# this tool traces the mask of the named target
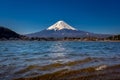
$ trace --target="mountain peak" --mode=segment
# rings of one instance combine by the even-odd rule
[[[78,30],[69,25],[65,22],[61,20],[57,22],[51,26],[46,29],[49,30],[60,30],[65,29],[74,30]]]

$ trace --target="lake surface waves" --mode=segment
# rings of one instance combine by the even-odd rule
[[[87,42],[63,41],[15,41],[0,41],[0,80],[11,80],[15,79],[18,80],[37,80],[35,79],[44,80],[92,80],[101,80],[106,79],[104,80],[115,79],[120,79],[120,42]]]

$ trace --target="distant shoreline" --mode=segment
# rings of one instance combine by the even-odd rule
[[[46,42],[54,41],[52,42],[56,41],[67,42],[120,42],[120,40],[104,40],[106,41],[101,40],[95,41],[91,41],[79,40],[0,40],[1,41],[34,41],[43,42],[41,41]]]

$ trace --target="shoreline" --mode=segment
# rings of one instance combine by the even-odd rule
[[[58,41],[63,42],[120,42],[120,40],[108,40],[104,41],[100,40],[96,41],[88,41],[82,40],[84,41],[78,40],[0,40],[1,42],[4,41],[32,41],[45,42],[52,42],[56,41],[60,42]]]

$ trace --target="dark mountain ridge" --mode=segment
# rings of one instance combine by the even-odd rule
[[[0,26],[0,39],[6,39],[15,38],[13,39],[17,38],[20,38],[20,34],[16,33],[16,32],[2,26]]]

